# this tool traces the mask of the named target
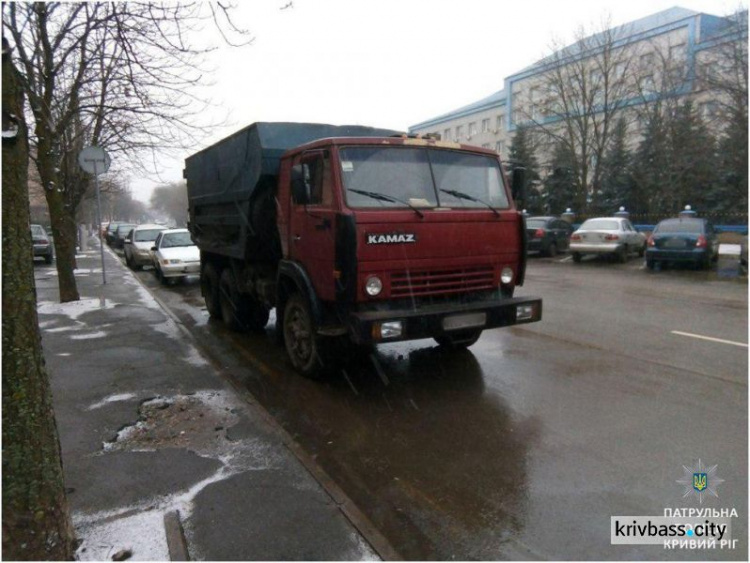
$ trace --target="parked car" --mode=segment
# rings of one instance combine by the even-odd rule
[[[705,219],[697,218],[675,218],[661,221],[656,227],[649,238],[646,253],[646,266],[652,270],[657,263],[666,262],[687,262],[695,264],[698,268],[709,269],[712,263],[718,260],[719,243],[715,230],[711,223]]]
[[[167,284],[169,279],[183,279],[188,275],[200,275],[200,252],[198,248],[193,242],[188,229],[171,229],[160,232],[151,248],[153,265],[157,277],[163,284]]]
[[[526,220],[527,242],[527,250],[531,252],[539,252],[543,255],[548,256],[555,256],[558,252],[567,250],[570,242],[570,237],[574,229],[567,221],[554,217],[528,217]]]
[[[108,245],[112,246],[115,237],[117,226],[120,224],[117,222],[110,222],[107,227],[105,234],[105,240]]]
[[[128,235],[131,230],[137,226],[137,225],[130,223],[119,223],[116,228],[113,239],[112,246],[115,248],[120,249],[124,248],[124,242]]]
[[[143,224],[131,229],[124,242],[124,252],[127,265],[134,270],[141,270],[144,265],[152,265],[151,249],[157,237],[162,231],[167,230],[164,226],[153,224]]]
[[[591,254],[602,255],[613,255],[622,263],[626,262],[631,253],[636,253],[640,256],[644,255],[646,244],[646,238],[644,234],[637,231],[628,219],[620,217],[589,218],[571,235],[570,248],[574,262],[580,262],[583,255]]]
[[[43,257],[47,264],[52,264],[54,257],[54,252],[51,240],[43,226],[35,224],[31,224],[31,231],[33,247],[33,254],[34,258]]]

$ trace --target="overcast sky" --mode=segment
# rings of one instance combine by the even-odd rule
[[[192,149],[172,158],[160,159],[160,178],[130,177],[129,183],[134,197],[147,202],[154,186],[182,179],[183,158],[256,121],[290,121],[369,125],[400,130],[475,101],[503,88],[503,79],[550,53],[553,44],[570,43],[579,27],[598,32],[606,21],[616,26],[676,6],[714,15],[726,15],[738,9],[738,1],[712,0],[494,0],[293,0],[293,7],[282,9],[291,0],[261,0],[239,3],[234,21],[250,31],[255,41],[244,48],[220,48],[211,60],[217,69],[209,92],[217,119],[226,118],[228,125],[213,132]]]

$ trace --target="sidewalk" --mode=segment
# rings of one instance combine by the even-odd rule
[[[103,286],[98,245],[78,256],[77,280],[81,301],[59,305],[55,267],[35,263],[39,319],[60,437],[68,498],[80,545],[77,556],[83,560],[169,560],[187,556],[195,560],[377,560],[377,555],[341,511],[339,507],[291,452],[257,406],[242,400],[138,280],[110,252],[105,252],[107,284]]]

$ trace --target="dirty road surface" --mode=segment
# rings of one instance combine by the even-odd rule
[[[148,270],[137,275],[217,361],[231,367],[241,385],[251,393],[359,506],[406,559],[747,559],[747,430],[748,424],[747,281],[684,269],[647,272],[639,259],[622,265],[594,259],[576,265],[566,257],[530,260],[526,286],[518,294],[544,298],[544,321],[520,328],[489,331],[468,351],[447,353],[428,340],[380,346],[345,360],[342,368],[321,383],[307,380],[292,372],[281,346],[273,342],[273,315],[265,334],[234,334],[207,317],[197,278],[163,288]],[[663,516],[665,508],[700,507],[735,508],[740,516],[732,521],[732,537],[740,540],[734,550],[665,550],[662,546],[610,545],[610,517],[621,515]],[[683,467],[698,463],[717,466],[723,482],[715,499],[683,498]]]

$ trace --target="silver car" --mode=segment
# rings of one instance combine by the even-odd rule
[[[164,226],[153,224],[144,224],[136,227],[131,230],[124,241],[124,252],[127,265],[134,270],[139,270],[146,265],[152,265],[152,258],[150,250],[159,234],[167,228]]]
[[[574,262],[580,262],[583,255],[592,254],[603,255],[613,255],[622,263],[626,262],[630,254],[637,253],[639,257],[644,255],[646,244],[645,234],[637,232],[628,219],[619,217],[607,217],[590,219],[586,221],[571,235],[569,248]]]

